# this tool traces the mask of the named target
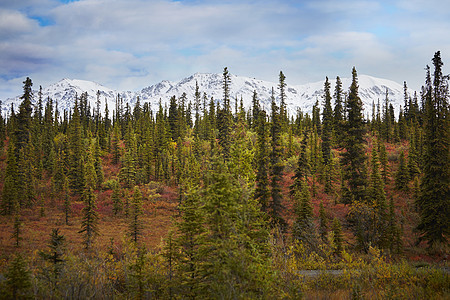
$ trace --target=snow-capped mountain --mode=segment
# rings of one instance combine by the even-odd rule
[[[148,102],[153,110],[157,110],[159,101],[166,105],[172,96],[180,97],[184,92],[190,101],[194,101],[195,88],[197,83],[202,96],[205,92],[208,98],[213,98],[220,102],[223,96],[222,83],[222,74],[197,73],[178,82],[173,82],[165,80],[136,92],[126,91],[117,91],[94,82],[74,79],[64,79],[43,89],[42,96],[44,103],[48,97],[58,102],[59,110],[70,110],[73,106],[76,95],[80,96],[83,92],[87,92],[91,107],[94,109],[98,90],[101,103],[101,109],[103,113],[107,101],[110,114],[115,108],[115,103],[118,95],[122,98],[124,103],[128,103],[133,107],[138,96],[141,103]],[[359,88],[359,95],[364,104],[366,112],[371,112],[372,102],[383,102],[388,90],[388,98],[398,113],[399,106],[403,104],[403,86],[395,82],[360,74],[358,78]],[[241,76],[230,75],[231,79],[230,91],[233,106],[234,99],[243,99],[244,107],[250,107],[253,93],[256,90],[260,103],[266,110],[270,110],[270,100],[272,88],[275,92],[275,96],[278,100],[278,83],[265,81]],[[323,98],[323,91],[324,81],[300,85],[286,85],[287,107],[292,114],[299,108],[304,112],[310,113],[317,99],[321,105]],[[17,110],[21,100],[18,96],[6,100],[3,104],[3,115],[9,112],[12,102]],[[351,78],[341,78],[343,89],[346,93],[351,83]],[[332,94],[334,90],[335,80],[330,80]],[[38,97],[38,91],[34,91],[34,102]]]

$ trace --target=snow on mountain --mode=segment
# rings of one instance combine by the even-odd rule
[[[157,110],[159,101],[165,105],[172,96],[180,97],[184,92],[190,101],[194,101],[195,87],[198,82],[200,94],[206,93],[208,100],[212,97],[219,102],[223,98],[222,82],[222,74],[196,73],[178,82],[173,82],[165,80],[136,92],[114,90],[94,82],[74,79],[64,79],[43,89],[42,95],[44,103],[48,97],[58,102],[59,110],[69,110],[73,107],[75,96],[87,92],[91,107],[94,108],[97,97],[97,91],[100,91],[101,109],[103,113],[107,101],[110,114],[115,108],[115,103],[118,94],[122,98],[124,103],[128,103],[133,107],[139,96],[141,104],[148,101],[152,110]],[[359,84],[359,95],[364,104],[366,116],[371,110],[373,100],[375,104],[379,100],[383,103],[387,88],[389,100],[397,111],[403,103],[403,86],[390,80],[377,78],[365,75],[358,76]],[[253,93],[256,89],[260,103],[266,110],[270,110],[270,102],[271,92],[273,87],[277,100],[279,91],[277,87],[278,83],[270,82],[241,76],[231,75],[230,93],[233,107],[236,98],[239,102],[242,96],[245,107],[250,107]],[[310,113],[317,99],[321,105],[323,101],[323,81],[301,85],[286,85],[287,106],[289,111],[294,114],[298,107],[304,112]],[[5,100],[3,104],[3,115],[9,112],[12,102],[17,110],[21,100],[19,96]],[[341,78],[343,89],[346,93],[351,83],[351,78]],[[332,94],[334,91],[335,80],[330,80]],[[34,102],[38,97],[38,91],[34,91]]]

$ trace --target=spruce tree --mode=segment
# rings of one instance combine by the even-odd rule
[[[86,187],[83,193],[82,198],[85,205],[82,210],[83,214],[81,225],[81,229],[78,233],[82,233],[84,237],[84,241],[85,249],[89,250],[91,248],[93,241],[98,234],[98,221],[99,217],[97,211],[96,201],[96,197],[91,187]]]
[[[268,150],[268,140],[266,116],[266,112],[264,110],[258,111],[259,115],[254,121],[256,125],[257,135],[257,152],[255,157],[256,161],[257,168],[256,173],[256,178],[255,199],[260,203],[262,212],[268,212],[269,201],[270,193],[269,189],[268,168],[269,157]]]
[[[356,69],[353,67],[352,74],[352,81],[346,105],[347,120],[344,125],[345,132],[342,140],[342,144],[346,151],[341,154],[341,162],[344,172],[344,180],[347,181],[349,192],[343,195],[344,199],[343,200],[344,203],[351,203],[354,201],[363,201],[366,197],[366,184],[367,178],[365,148],[364,150],[365,138],[364,140],[365,129],[362,111],[362,102],[358,94],[358,85]]]
[[[409,176],[406,162],[404,153],[405,152],[401,151],[399,159],[399,166],[397,171],[395,175],[395,187],[397,190],[401,190],[408,191],[409,189],[408,184],[409,180]]]
[[[19,197],[20,187],[18,183],[18,175],[16,159],[15,148],[14,144],[12,140],[9,141],[6,163],[6,167],[3,188],[2,195],[1,210],[3,214],[10,215],[20,206],[18,201]]]
[[[30,133],[32,118],[32,106],[31,102],[33,97],[32,87],[32,83],[31,79],[27,77],[24,82],[24,86],[23,88],[24,92],[20,99],[23,99],[19,107],[19,111],[16,117],[17,119],[15,123],[17,127],[15,133],[15,137],[16,141],[17,151],[23,148],[27,145],[30,140]]]
[[[418,208],[420,219],[417,228],[422,235],[419,240],[425,240],[430,247],[440,244],[445,245],[448,243],[448,237],[450,233],[450,228],[448,220],[450,213],[450,153],[449,149],[450,139],[448,112],[449,108],[448,79],[442,75],[442,69],[443,63],[440,56],[439,50],[433,57],[434,73],[433,83],[431,77],[428,70],[425,89],[424,138],[424,145],[425,149],[424,154],[423,176],[420,186],[420,195],[416,204]]]
[[[334,122],[335,136],[338,145],[340,145],[340,141],[342,136],[343,123],[344,119],[343,94],[341,78],[338,75],[336,78],[336,83],[335,87],[334,96],[335,105],[333,115]]]
[[[281,157],[282,153],[280,136],[281,132],[281,126],[280,122],[279,109],[275,102],[274,92],[272,88],[271,107],[272,107],[271,122],[272,120],[271,129],[271,148],[270,159],[271,169],[270,173],[271,177],[271,201],[269,205],[269,213],[271,220],[273,226],[279,226],[283,233],[285,232],[287,224],[282,216],[282,212],[284,209],[282,202],[283,196],[282,196],[280,183],[282,180],[284,166],[283,165]]]
[[[180,269],[181,283],[183,293],[186,297],[195,298],[199,297],[199,293],[202,288],[201,285],[202,279],[199,273],[204,258],[207,253],[202,253],[202,244],[204,246],[206,229],[204,226],[204,215],[203,211],[202,196],[198,188],[192,187],[188,187],[184,200],[180,207],[181,215],[181,219],[177,224],[179,235],[176,241],[180,248],[180,254],[178,258],[178,265]]]
[[[331,153],[331,143],[333,128],[333,113],[331,105],[331,101],[330,84],[327,76],[324,85],[324,99],[322,115],[322,155],[325,166],[330,163]]]
[[[130,233],[130,237],[131,236],[134,243],[137,244],[139,236],[142,235],[142,231],[143,227],[142,218],[143,211],[142,204],[142,194],[137,186],[134,189],[134,191],[133,196],[131,204],[131,209],[129,213],[130,221],[129,229]]]
[[[280,71],[279,76],[279,83],[278,87],[280,91],[280,119],[281,129],[284,133],[287,129],[289,121],[288,116],[286,104],[286,93],[285,88],[286,90],[286,84],[285,80],[286,78],[282,71]]]
[[[217,119],[219,145],[220,145],[222,154],[225,159],[229,159],[231,143],[232,118],[230,106],[230,86],[231,82],[230,75],[226,67],[225,66],[223,74],[223,107],[218,110],[217,114],[218,121]]]
[[[5,288],[3,296],[5,296],[5,299],[25,299],[32,298],[31,292],[32,282],[31,272],[28,266],[27,261],[23,258],[21,254],[18,254],[10,263],[7,270],[5,274]]]
[[[340,221],[335,217],[333,220],[332,226],[332,230],[334,238],[335,250],[335,254],[339,256],[341,255],[343,248],[343,240],[342,229]]]
[[[58,228],[52,229],[52,233],[50,235],[50,241],[48,245],[49,248],[48,251],[40,251],[39,254],[44,260],[50,262],[52,266],[50,270],[46,270],[51,274],[48,274],[50,278],[49,278],[52,285],[56,285],[56,282],[61,274],[64,264],[65,260],[64,255],[65,257],[65,236],[61,234]]]
[[[320,203],[319,210],[319,233],[322,240],[324,241],[326,240],[326,236],[328,229],[328,222],[325,210],[323,204],[322,200]]]

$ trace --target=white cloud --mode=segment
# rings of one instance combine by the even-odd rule
[[[354,64],[360,72],[399,81],[408,80],[418,85],[422,82],[424,65],[429,62],[435,50],[441,50],[444,63],[449,62],[450,42],[446,37],[450,29],[450,20],[445,16],[450,7],[436,0],[364,1],[349,0],[337,1],[326,0],[294,1],[204,1],[84,0],[63,4],[55,0],[25,0],[0,3],[0,79],[18,78],[17,92],[12,94],[10,86],[6,87],[0,82],[0,99],[20,93],[23,76],[32,76],[33,81],[46,85],[65,77],[93,80],[113,88],[134,90],[164,79],[176,80],[196,72],[220,72],[227,65],[232,73],[276,81],[279,70],[283,70],[289,82],[295,84],[322,79],[326,76],[348,76]],[[49,26],[39,26],[36,17],[51,21]],[[435,1],[431,6],[427,1]]]

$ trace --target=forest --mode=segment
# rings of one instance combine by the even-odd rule
[[[24,80],[20,107],[11,109],[7,117],[0,116],[0,299],[354,299],[448,299],[450,295],[448,253],[450,190],[449,76],[443,74],[440,52],[436,52],[425,72],[424,84],[420,92],[411,94],[404,82],[404,104],[397,113],[388,97],[373,103],[372,112],[365,116],[359,95],[357,70],[353,67],[351,87],[343,87],[339,77],[333,91],[326,77],[322,98],[316,102],[311,114],[301,112],[291,113],[286,109],[285,74],[279,72],[279,86],[272,88],[271,106],[267,111],[260,105],[258,95],[254,93],[251,107],[244,107],[242,99],[231,99],[229,69],[223,69],[223,100],[211,99],[197,87],[194,99],[172,97],[167,106],[160,103],[156,110],[138,100],[132,108],[118,96],[115,107],[100,111],[102,99],[97,95],[96,107],[89,107],[87,93],[78,95],[71,110],[59,112],[56,99],[42,99],[42,92],[33,95],[31,78]]]

